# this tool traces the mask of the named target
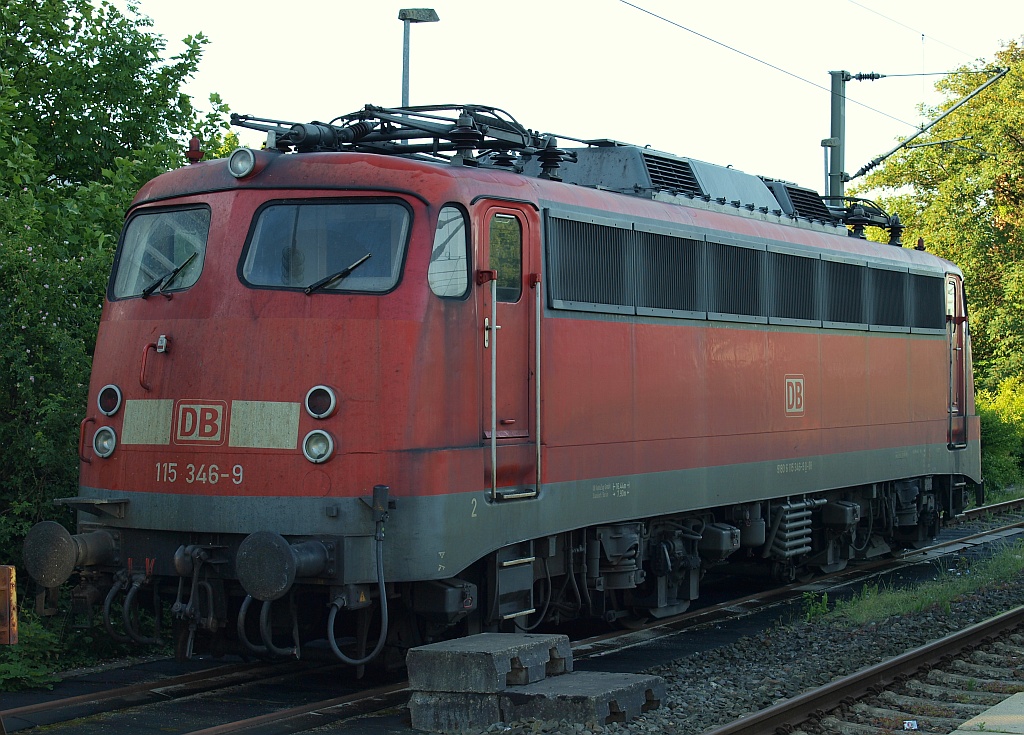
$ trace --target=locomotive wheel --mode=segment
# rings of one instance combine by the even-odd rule
[[[630,614],[626,615],[616,620],[616,624],[627,630],[639,630],[644,628],[651,619],[647,611],[639,610],[635,610]]]
[[[797,570],[796,566],[790,563],[779,562],[777,561],[772,564],[771,575],[773,579],[783,584],[790,584],[797,580]]]
[[[187,651],[189,635],[189,626],[179,620],[175,620],[173,624],[173,630],[172,635],[175,661],[180,663],[188,661]],[[193,652],[196,647],[193,641]]]
[[[848,561],[844,559],[831,564],[818,567],[822,574],[830,574],[841,571],[846,568]]]

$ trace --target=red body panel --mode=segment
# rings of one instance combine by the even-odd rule
[[[521,336],[508,336],[519,355],[501,389],[529,413],[521,438],[501,439],[498,486],[527,484],[535,470],[534,349],[531,274],[544,272],[537,212],[548,201],[795,242],[849,254],[875,252],[880,246],[849,238],[489,171],[438,168],[401,159],[350,154],[319,154],[315,157],[277,156],[249,184],[234,181],[214,162],[158,178],[139,194],[137,207],[208,202],[212,208],[211,234],[203,274],[196,285],[167,299],[156,296],[107,303],[100,332],[90,396],[108,383],[119,385],[128,401],[175,400],[174,432],[180,432],[180,402],[221,402],[228,436],[232,401],[300,404],[309,388],[324,383],[339,392],[339,410],[321,422],[298,409],[296,441],[315,428],[326,428],[337,438],[337,455],[321,467],[308,464],[298,447],[228,447],[226,442],[123,445],[111,459],[82,464],[82,485],[116,491],[212,495],[361,497],[383,480],[397,496],[479,491],[490,483],[489,440],[485,438],[489,373],[482,326],[490,301],[476,285],[466,300],[441,300],[424,287],[437,209],[458,202],[473,214],[473,269],[482,264],[486,215],[497,204],[518,215],[527,228]],[[948,346],[942,335],[912,335],[691,321],[635,323],[545,311],[541,323],[541,432],[545,483],[757,462],[778,462],[866,450],[946,443]],[[294,198],[369,196],[399,199],[411,207],[413,225],[403,274],[397,289],[384,295],[285,292],[242,285],[236,270],[254,212],[263,201]],[[188,464],[228,474],[216,482],[183,481]],[[107,423],[120,433],[122,416],[105,419],[92,408],[85,452],[94,427]],[[889,247],[886,256],[911,262],[926,255]],[[171,342],[166,354],[146,349],[162,334]],[[160,467],[175,462],[175,482]],[[176,197],[197,187],[213,193]],[[240,483],[231,472],[242,466]]]

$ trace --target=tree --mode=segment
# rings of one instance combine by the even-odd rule
[[[84,412],[91,359],[109,269],[124,214],[140,184],[169,167],[182,165],[190,134],[198,132],[205,150],[223,149],[226,109],[217,96],[211,96],[212,110],[200,115],[180,87],[197,69],[205,39],[199,35],[186,38],[186,51],[165,63],[160,57],[166,42],[150,30],[152,23],[130,6],[126,16],[105,1],[95,7],[90,0],[8,0],[0,9],[0,188],[0,540],[0,560],[17,561],[23,534],[34,521],[56,514],[50,499],[76,495],[78,426]]]
[[[0,66],[9,72],[9,84],[20,93],[10,118],[15,130],[34,140],[37,156],[48,166],[48,173],[59,181],[77,183],[98,180],[102,169],[112,167],[115,158],[149,149],[154,174],[177,164],[176,146],[167,144],[190,133],[195,111],[190,98],[180,90],[183,83],[196,72],[206,40],[202,33],[185,38],[186,50],[165,63],[160,60],[166,41],[150,31],[152,20],[139,15],[132,4],[126,16],[104,0],[97,6],[91,0],[9,0],[0,12],[0,33],[5,40],[0,50]]]
[[[936,86],[947,98],[936,108],[923,108],[928,117],[935,117],[980,85],[995,66],[1011,69],[1006,76],[913,142],[930,145],[902,149],[886,161],[883,168],[869,175],[859,190],[882,190],[881,204],[888,210],[897,212],[907,228],[905,239],[911,243],[923,236],[928,250],[956,263],[964,272],[971,310],[972,341],[978,385],[994,390],[1006,379],[1024,372],[1024,198],[1024,49],[1014,40],[998,51],[992,65],[982,61],[966,66],[943,78]]]

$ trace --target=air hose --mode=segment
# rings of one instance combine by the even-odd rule
[[[337,644],[334,631],[337,612],[347,604],[343,595],[332,600],[327,626],[327,638],[331,649],[338,659],[347,664],[355,666],[362,666],[375,658],[383,649],[387,636],[389,623],[383,559],[384,525],[388,517],[388,487],[383,485],[374,486],[373,499],[373,508],[376,530],[375,534],[376,548],[376,568],[381,612],[380,621],[380,632],[376,646],[368,655],[357,659],[349,657],[342,653]]]

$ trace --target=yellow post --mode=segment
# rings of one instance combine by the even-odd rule
[[[16,574],[14,566],[0,566],[0,645],[13,645],[18,643],[17,614]]]

